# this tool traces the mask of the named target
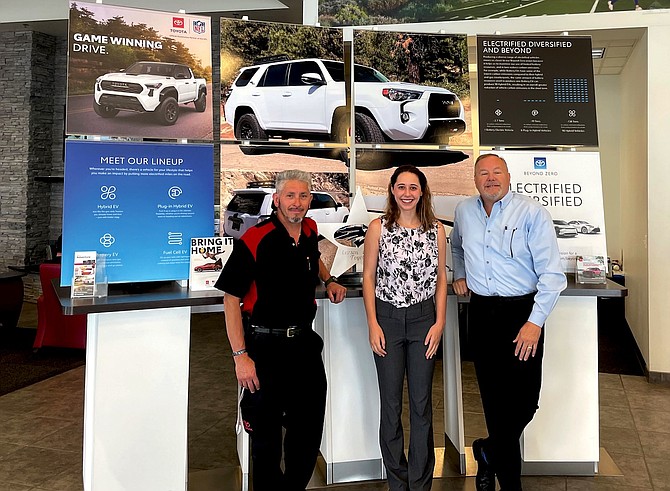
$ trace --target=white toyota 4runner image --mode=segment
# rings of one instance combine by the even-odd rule
[[[120,110],[155,113],[158,122],[164,125],[174,125],[179,117],[179,104],[194,103],[196,112],[204,112],[206,108],[207,87],[205,79],[195,77],[191,69],[186,65],[170,63],[141,61],[135,63],[121,72],[108,73],[97,78],[95,85],[94,100],[94,111],[103,118],[111,118],[117,115]]]
[[[289,61],[284,60],[243,67],[231,88],[224,107],[226,121],[232,125],[237,140],[263,140],[274,136],[345,141],[349,125],[345,107],[345,89],[344,62],[319,59],[302,59]],[[377,70],[361,65],[354,65],[355,129],[354,137],[357,142],[381,143],[386,141],[399,142],[444,142],[448,137],[462,133],[466,128],[463,105],[457,95],[444,88],[391,81]]]

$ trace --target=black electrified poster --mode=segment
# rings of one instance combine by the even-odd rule
[[[491,36],[477,36],[478,91],[480,132],[480,144],[487,146],[555,146],[598,146],[591,44],[590,37],[555,36],[551,37]]]

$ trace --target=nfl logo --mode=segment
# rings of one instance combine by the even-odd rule
[[[193,21],[193,31],[198,34],[202,34],[205,33],[206,28],[205,27],[205,22],[201,20],[197,20]]]

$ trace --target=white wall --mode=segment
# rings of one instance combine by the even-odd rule
[[[620,157],[621,111],[622,111],[620,94],[621,90],[620,76],[605,75],[595,77],[596,107],[598,118],[598,132],[601,160],[603,197],[605,216],[605,228],[607,236],[607,250],[609,258],[621,260],[622,251],[621,234]]]
[[[649,337],[650,331],[649,316],[648,257],[647,249],[648,223],[647,178],[647,64],[647,37],[645,36],[637,45],[620,77],[621,127],[619,148],[621,172],[621,241],[624,254],[623,263],[629,295],[626,301],[626,314],[630,327],[649,368],[651,364],[649,349]]]
[[[651,372],[661,372],[670,375],[670,304],[668,300],[670,289],[670,193],[667,188],[670,165],[670,99],[667,92],[670,87],[670,68],[668,50],[670,46],[670,26],[649,27],[648,36],[649,77],[648,82],[648,173],[648,220],[649,320],[649,350],[648,367]]]

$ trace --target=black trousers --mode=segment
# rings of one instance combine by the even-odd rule
[[[503,491],[517,491],[522,489],[520,480],[521,468],[520,437],[524,429],[532,419],[538,407],[541,384],[544,332],[539,339],[536,355],[523,362],[514,356],[515,345],[513,341],[528,318],[534,303],[533,294],[522,297],[484,297],[473,294],[469,305],[469,324],[472,337],[474,360],[489,436],[484,443],[485,454],[497,477]]]
[[[424,344],[425,338],[436,317],[434,301],[430,299],[406,308],[397,308],[376,298],[376,311],[377,319],[384,332],[386,344],[386,357],[374,355],[380,392],[381,411],[380,432],[380,447],[387,474],[390,491],[430,491],[435,463],[432,418],[432,379],[436,358],[426,359],[425,355],[427,348]],[[410,416],[410,438],[408,455],[405,457],[403,428],[401,419],[404,379],[406,374],[407,378]]]
[[[323,342],[319,335],[311,330],[305,330],[294,338],[279,337],[273,334],[247,334],[246,346],[250,356],[254,361],[261,388],[254,393],[246,391],[240,404],[245,428],[250,435],[252,459],[252,481],[254,491],[304,491],[313,473],[322,436],[326,397],[326,377],[321,355]],[[283,442],[284,472],[281,468],[282,448],[282,428],[286,428]]]

